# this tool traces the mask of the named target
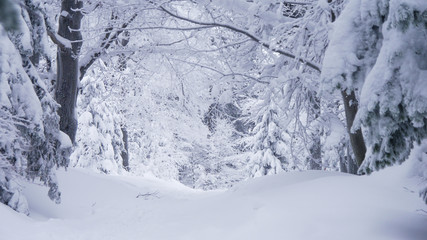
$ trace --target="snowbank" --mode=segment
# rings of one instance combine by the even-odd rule
[[[178,183],[137,177],[101,175],[82,170],[72,169],[67,172],[58,172],[58,179],[63,193],[61,205],[55,205],[47,199],[46,189],[35,184],[27,185],[24,192],[28,197],[31,213],[29,217],[15,212],[0,204],[0,238],[9,240],[26,239],[40,240],[57,239],[65,240],[90,239],[143,239],[147,240],[176,239],[287,239],[296,240],[325,239],[404,240],[425,240],[427,235],[427,220],[426,207],[413,189],[417,183],[414,179],[408,179],[406,175],[406,166],[393,167],[373,175],[360,177],[340,173],[316,171],[286,173],[254,179],[240,184],[230,190],[205,192],[184,187]]]

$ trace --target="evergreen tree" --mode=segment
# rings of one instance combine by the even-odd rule
[[[289,170],[297,167],[287,159],[290,155],[287,151],[287,143],[284,137],[284,129],[280,120],[285,117],[280,101],[284,98],[281,94],[282,90],[280,86],[273,87],[269,86],[262,94],[262,98],[258,100],[256,105],[259,109],[255,110],[258,119],[252,131],[251,136],[245,139],[246,143],[253,153],[249,160],[248,167],[249,167],[250,177],[259,177],[259,176],[276,174],[285,170],[283,169]]]
[[[355,90],[359,93],[360,107],[356,117],[356,124],[353,129],[365,127],[366,140],[368,147],[367,155],[359,171],[363,173],[369,173],[393,164],[403,162],[408,156],[415,142],[419,142],[427,136],[427,106],[425,102],[427,98],[425,86],[425,73],[427,69],[427,43],[425,39],[427,30],[426,19],[426,13],[427,3],[420,1],[392,0],[384,1],[358,0],[349,2],[340,18],[337,20],[323,69],[326,82],[331,86],[335,86],[345,91]]]
[[[427,2],[417,4],[407,1],[390,1],[385,22],[380,26],[383,34],[382,45],[375,63],[366,77],[361,93],[361,107],[357,116],[360,123],[368,129],[367,135],[368,151],[364,163],[361,168],[361,172],[369,173],[373,170],[377,170],[396,163],[401,163],[407,159],[414,143],[419,143],[427,137],[427,87],[427,44]]]
[[[30,59],[34,54],[43,52],[46,50],[41,42],[35,43],[32,37],[46,39],[46,31],[42,31],[45,25],[42,18],[31,18],[30,16],[42,16],[42,9],[34,5],[31,1],[27,1],[23,8],[11,3],[16,10],[20,9],[22,14],[17,19],[17,28],[6,32],[4,28],[0,25],[0,62],[0,86],[1,122],[2,128],[0,139],[1,168],[0,173],[0,201],[10,206],[14,209],[28,214],[28,207],[17,182],[21,177],[31,180],[38,179],[49,186],[48,196],[56,202],[60,203],[60,195],[54,169],[59,166],[67,166],[71,144],[69,138],[59,130],[59,118],[56,112],[58,106],[48,91],[44,81]]]
[[[123,164],[122,153],[124,150],[123,135],[121,127],[123,122],[119,114],[117,114],[113,105],[105,99],[104,95],[106,90],[102,79],[95,79],[89,76],[81,80],[82,92],[78,99],[79,125],[77,129],[76,141],[77,145],[71,157],[71,162],[73,166],[92,168],[105,173],[118,173],[123,170]]]

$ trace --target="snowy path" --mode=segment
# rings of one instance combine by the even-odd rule
[[[328,172],[308,172],[290,173],[257,179],[243,183],[227,191],[203,192],[189,189],[178,184],[151,179],[122,176],[108,176],[96,174],[81,170],[73,170],[58,173],[63,195],[63,204],[56,205],[47,200],[46,189],[35,185],[26,186],[26,195],[30,197],[31,218],[16,213],[0,204],[0,239],[9,240],[21,239],[44,240],[54,239],[63,240],[99,240],[118,239],[171,240],[244,239],[335,240],[349,239],[366,240],[427,240],[427,215],[418,209],[426,209],[426,205],[410,190],[414,183],[408,180],[403,181],[401,168],[394,168],[370,177],[360,177]],[[147,193],[155,193],[150,196],[136,196]]]

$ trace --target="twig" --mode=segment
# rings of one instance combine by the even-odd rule
[[[226,24],[211,22],[204,22],[184,17],[173,13],[161,5],[159,8],[171,16],[181,20],[189,22],[195,24],[205,26],[212,26],[225,28],[242,34],[248,37],[252,40],[269,49],[274,52],[278,53],[285,56],[296,60],[302,63],[307,65],[307,66],[320,73],[321,72],[320,68],[321,67],[316,64],[312,62],[302,58],[298,57],[292,53],[285,51],[286,50],[271,48],[270,44],[264,42],[260,39],[254,35],[242,29],[237,28],[237,27]]]
[[[135,197],[137,198],[145,198],[143,199],[147,200],[151,197],[160,198],[158,195],[158,191],[154,191],[156,192],[151,192],[143,193],[145,194],[140,193]]]

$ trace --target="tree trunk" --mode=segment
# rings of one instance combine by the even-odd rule
[[[123,135],[124,151],[123,150],[121,154],[123,167],[126,171],[129,171],[129,160],[128,143],[128,133],[126,128],[124,127],[122,127],[121,130]]]
[[[354,90],[349,94],[345,91],[341,91],[343,99],[345,111],[347,126],[347,130],[350,137],[350,141],[357,165],[358,169],[360,167],[365,157],[366,148],[363,136],[361,129],[353,132],[351,129],[358,109],[358,102],[355,95]]]
[[[347,164],[346,159],[347,161],[347,156],[341,156],[340,154],[339,158],[340,158],[339,160],[340,172],[347,173],[348,173]]]
[[[337,149],[337,151],[339,159],[340,172],[347,173],[348,173],[348,155],[349,157],[348,150],[348,145],[347,143],[343,143],[345,144],[341,147]]]
[[[358,165],[357,164],[353,158],[352,152],[351,149],[349,145],[347,145],[347,153],[348,173],[355,174],[357,174],[358,169]]]
[[[74,144],[77,128],[77,122],[75,110],[77,95],[77,90],[79,78],[79,56],[82,43],[82,37],[80,32],[81,20],[83,16],[80,10],[83,6],[83,2],[79,0],[62,0],[61,9],[61,13],[59,20],[58,34],[62,37],[70,41],[78,41],[72,43],[71,48],[62,48],[58,47],[57,66],[57,77],[55,97],[56,100],[61,106],[58,111],[60,118],[60,129],[68,135]]]
[[[352,156],[353,153],[350,146],[351,145],[350,143],[346,141],[343,147],[339,149],[338,153],[339,155],[339,159],[340,171],[343,172],[353,174],[357,174],[358,167],[354,160]]]
[[[321,136],[320,126],[316,125],[315,124],[315,128],[313,132],[311,133],[312,141],[309,151],[310,153],[309,166],[308,166],[310,170],[322,170],[321,141],[320,134]],[[310,92],[309,95],[310,106],[311,108],[309,111],[311,112],[309,118],[310,116],[310,123],[315,123],[313,122],[317,121],[320,116],[320,99],[316,96],[316,92]]]
[[[320,137],[316,136],[314,136],[312,145],[309,150],[310,150],[310,154],[309,167],[310,170],[321,170],[322,168],[321,150],[320,141]]]

